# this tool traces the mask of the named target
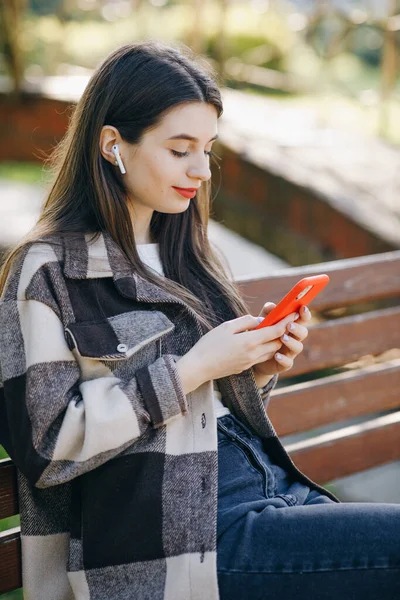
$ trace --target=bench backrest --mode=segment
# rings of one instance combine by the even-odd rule
[[[19,527],[0,532],[0,594],[9,591],[22,587],[21,574],[21,559],[20,536]],[[18,514],[17,484],[15,468],[10,459],[4,459],[0,461],[0,519],[4,519]]]
[[[277,302],[301,277],[327,272],[330,277],[329,285],[313,300],[310,309],[317,322],[310,330],[302,352],[289,372],[280,374],[280,383],[272,393],[268,413],[279,436],[314,430],[322,426],[357,418],[363,423],[337,427],[335,431],[315,436],[286,446],[299,468],[316,481],[322,483],[395,460],[400,457],[400,250],[387,253],[288,269],[266,278],[243,279],[239,282],[243,296],[248,303],[251,314],[258,314],[266,301]],[[293,376],[301,376],[302,382],[293,383]]]
[[[277,432],[281,436],[312,430],[327,424],[338,423],[336,431],[314,436],[310,435],[303,441],[286,446],[299,468],[317,482],[322,483],[400,458],[400,317],[400,251],[284,270],[272,275],[236,279],[252,314],[258,314],[266,301],[278,302],[301,277],[328,272],[331,282],[310,306],[313,316],[318,318],[318,322],[312,326],[303,351],[289,372],[281,375],[277,389],[273,392],[268,411]],[[0,534],[0,594],[21,587],[21,570],[19,529],[15,528]],[[0,518],[4,518],[18,513],[15,469],[10,460],[0,461]],[[356,417],[363,418],[361,425],[341,426],[340,422]],[[293,376],[305,378],[302,382],[293,382]],[[340,368],[351,363],[351,368]],[[332,368],[339,371],[332,374]]]

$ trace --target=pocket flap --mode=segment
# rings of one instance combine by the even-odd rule
[[[76,349],[80,356],[101,360],[118,360],[128,358],[149,343],[160,338],[173,330],[175,326],[161,311],[145,310],[137,310],[124,313],[97,321],[88,321],[77,323],[70,323],[65,330],[66,339],[70,350]]]

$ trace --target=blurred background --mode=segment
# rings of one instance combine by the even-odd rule
[[[213,178],[218,197],[214,209],[217,220],[255,245],[253,271],[263,271],[266,259],[268,266],[300,265],[385,251],[400,248],[399,182],[400,106],[399,60],[400,0],[9,0],[0,4],[0,190],[16,201],[2,202],[1,211],[12,211],[13,227],[9,228],[9,218],[0,220],[0,246],[7,245],[30,228],[42,198],[39,188],[27,195],[18,183],[47,184],[41,163],[64,133],[72,106],[79,98],[93,69],[115,47],[138,39],[180,40],[205,57],[216,69],[223,92],[225,113],[221,121],[221,175]],[[236,274],[247,274],[249,261],[235,259]],[[217,227],[226,244],[233,239]]]
[[[220,140],[215,148],[222,168],[213,174],[214,188],[210,237],[223,252],[237,277],[270,273],[285,268],[400,249],[400,82],[399,78],[400,0],[9,0],[0,2],[0,251],[12,245],[33,226],[51,180],[42,163],[63,136],[72,110],[94,69],[117,46],[139,39],[179,40],[200,54],[216,69],[223,94],[224,114],[219,123]],[[333,491],[343,500],[400,502],[399,463],[393,463],[331,483]]]

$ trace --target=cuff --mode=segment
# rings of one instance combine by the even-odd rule
[[[144,403],[146,409],[150,415],[154,427],[159,427],[165,424],[171,419],[180,415],[185,415],[188,411],[187,401],[176,365],[176,363],[172,355],[164,355],[150,365],[137,370],[136,377]]]
[[[269,382],[264,387],[258,388],[259,391],[263,400],[264,401],[268,395],[272,390],[275,386],[278,380],[278,374],[275,374]]]

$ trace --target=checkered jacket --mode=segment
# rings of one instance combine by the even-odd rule
[[[12,270],[0,303],[0,431],[4,445],[18,467],[23,561],[23,581],[26,600],[121,600],[218,600],[216,557],[217,485],[217,432],[211,380],[185,396],[175,360],[187,352],[203,334],[195,313],[182,301],[134,273],[118,247],[106,233],[92,245],[83,233],[75,241],[59,236],[50,236],[29,245]],[[297,470],[279,440],[264,409],[277,377],[259,391],[251,368],[239,374],[217,380],[225,403],[237,417],[265,440],[266,448],[275,461],[312,487],[330,495]]]

